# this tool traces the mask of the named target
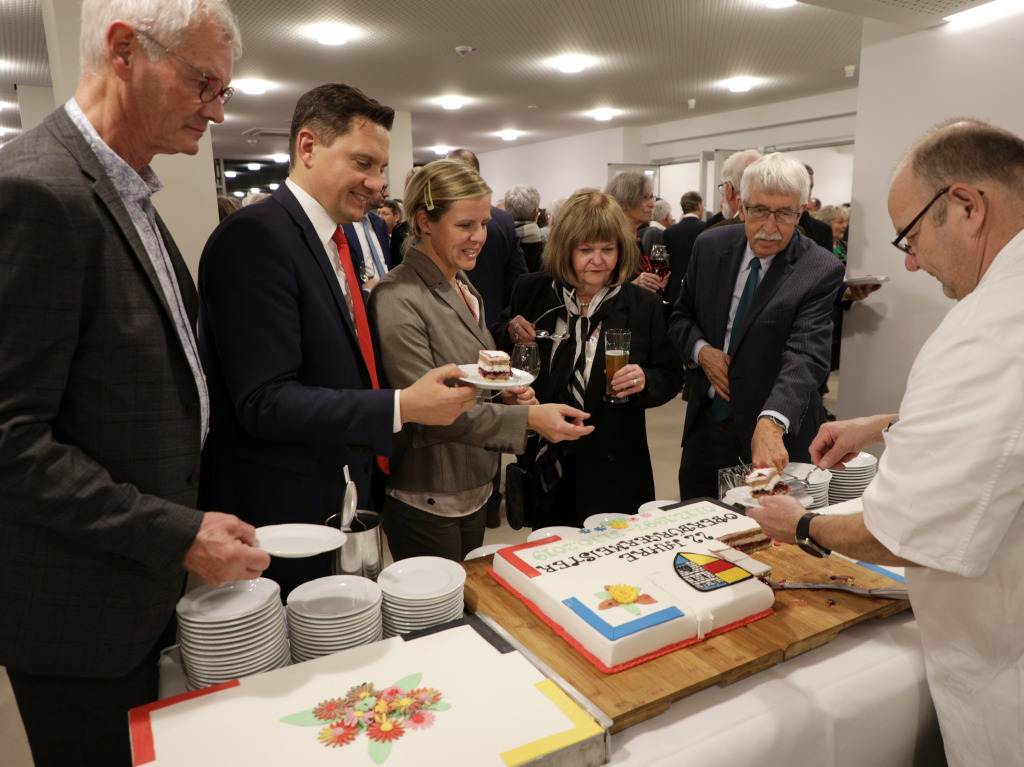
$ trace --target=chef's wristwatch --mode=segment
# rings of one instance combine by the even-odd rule
[[[822,558],[827,557],[831,554],[831,550],[823,546],[813,539],[810,534],[810,526],[811,520],[820,515],[814,512],[808,512],[799,519],[796,529],[796,543],[805,552],[815,557]]]

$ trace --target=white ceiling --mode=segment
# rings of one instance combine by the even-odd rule
[[[763,0],[362,0],[234,0],[245,50],[235,69],[235,77],[268,79],[272,88],[262,97],[237,93],[228,105],[226,122],[211,129],[215,158],[260,160],[287,151],[285,136],[242,134],[258,128],[286,134],[296,96],[318,84],[331,81],[348,82],[395,109],[411,113],[415,161],[429,161],[433,145],[465,146],[480,152],[508,146],[496,133],[507,128],[522,131],[521,144],[614,127],[642,126],[857,87],[857,76],[847,77],[846,67],[859,64],[862,15],[924,25],[990,0],[812,0],[779,10],[766,9]],[[14,84],[50,85],[39,0],[0,0],[0,101],[15,101]],[[343,46],[324,47],[307,36],[304,27],[317,22],[340,22],[358,30],[358,36]],[[598,63],[579,74],[563,74],[547,63],[552,57],[569,53],[592,55]],[[742,75],[761,79],[749,93],[732,93],[722,85],[724,79]],[[451,93],[472,100],[459,111],[445,111],[432,100]],[[597,122],[584,113],[603,106],[622,110],[611,122]],[[16,108],[0,109],[0,130],[21,127]],[[477,50],[462,58],[455,46],[472,46]]]

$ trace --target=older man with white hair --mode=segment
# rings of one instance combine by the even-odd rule
[[[651,222],[647,228],[641,230],[641,251],[644,256],[650,256],[652,246],[664,244],[663,236],[666,228],[674,223],[671,213],[671,204],[666,200],[660,198],[655,201],[652,213]]]
[[[540,229],[536,222],[539,214],[540,194],[536,188],[527,185],[515,184],[507,191],[504,198],[506,212],[513,216],[517,236],[525,258],[528,271],[533,272],[541,270],[541,261],[544,245],[544,239]]]
[[[174,641],[174,608],[185,587],[186,569],[212,585],[256,577],[269,565],[269,556],[258,548],[254,528],[231,515],[195,510],[201,446],[208,426],[209,400],[195,340],[197,295],[186,265],[149,199],[161,186],[149,165],[155,154],[194,153],[209,123],[222,121],[239,40],[235,19],[223,0],[84,0],[82,7],[82,75],[73,98],[0,152],[0,445],[0,662],[6,666],[37,767],[131,764],[127,711],[158,696],[158,651]],[[54,727],[74,729],[64,737]]]
[[[686,413],[679,477],[681,499],[717,495],[717,470],[737,464],[738,456],[757,467],[783,468],[790,460],[807,461],[809,445],[826,414],[818,389],[828,376],[832,330],[831,309],[845,272],[836,258],[794,229],[807,198],[810,180],[801,163],[775,152],[753,162],[744,171],[740,185],[739,215],[744,225],[717,227],[698,237],[670,319],[670,335],[681,357],[696,369]]]

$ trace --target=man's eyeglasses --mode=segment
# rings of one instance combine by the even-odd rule
[[[201,102],[208,103],[219,98],[222,104],[226,103],[231,97],[234,91],[233,87],[223,87],[223,83],[220,79],[211,77],[204,72],[158,41],[142,29],[137,29],[138,34],[146,38],[180,61],[195,72],[199,74],[201,79],[198,84],[200,89],[199,97]]]
[[[906,254],[913,254],[914,250],[910,244],[903,242],[909,233],[935,203],[951,189],[951,186],[947,186],[937,192],[936,194],[928,203],[911,221],[897,236],[892,242],[892,245]]]
[[[776,223],[790,225],[796,223],[800,216],[800,211],[794,211],[786,209],[776,210],[772,210],[762,206],[743,206],[746,213],[747,219],[753,222],[762,222],[767,220],[769,216],[774,215]]]

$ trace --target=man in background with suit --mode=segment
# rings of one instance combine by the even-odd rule
[[[392,268],[390,252],[388,226],[377,212],[378,208],[385,202],[387,189],[386,184],[367,202],[365,212],[359,221],[343,225],[343,232],[348,243],[352,260],[364,292],[369,293],[380,279]]]
[[[158,697],[158,652],[175,640],[174,608],[185,587],[186,569],[213,586],[260,575],[270,558],[257,548],[254,529],[231,515],[195,510],[200,451],[207,427],[208,399],[194,336],[197,304],[192,277],[149,198],[161,187],[149,164],[155,154],[194,153],[209,122],[222,122],[235,56],[241,52],[237,25],[225,2],[210,0],[169,13],[166,0],[137,0],[119,3],[85,0],[82,7],[82,75],[73,98],[0,153],[0,470],[0,664],[6,666],[37,767],[132,764],[126,712]],[[53,729],[72,718],[74,735],[61,738]]]
[[[321,85],[300,97],[291,121],[289,177],[270,198],[227,217],[209,238],[200,263],[200,350],[210,386],[211,432],[203,456],[199,501],[209,507],[231,509],[256,526],[289,522],[320,524],[340,510],[345,489],[343,469],[347,466],[357,486],[360,510],[374,508],[370,486],[382,494],[386,457],[391,454],[394,436],[405,422],[446,426],[475,404],[475,389],[446,386],[446,380],[463,377],[454,361],[401,390],[388,389],[378,376],[377,355],[343,225],[361,221],[367,202],[380,193],[389,156],[389,133],[394,111],[346,84]],[[315,558],[275,561],[267,575],[279,581],[285,594],[304,581],[330,574],[330,555]]]
[[[741,178],[739,213],[744,225],[714,228],[699,236],[670,321],[670,335],[683,360],[697,369],[686,412],[679,477],[680,499],[718,495],[717,470],[737,464],[739,457],[757,467],[774,466],[781,470],[790,460],[807,461],[809,445],[826,415],[818,389],[829,373],[832,304],[843,279],[844,269],[834,256],[794,230],[807,199],[809,179],[801,163],[775,152],[750,164]]]
[[[693,191],[683,194],[680,200],[683,215],[679,222],[667,227],[663,235],[663,242],[668,251],[671,277],[666,290],[666,300],[671,306],[678,296],[680,284],[685,276],[694,244],[698,235],[705,230],[703,199],[699,192]]]
[[[798,226],[808,237],[827,250],[832,251],[834,247],[833,234],[830,226],[812,216],[809,207],[811,198],[808,198],[808,205],[804,210],[798,222]],[[810,186],[808,194],[813,190],[814,182],[814,172],[812,167],[804,163],[804,167],[810,179]]]
[[[758,150],[754,149],[737,151],[724,160],[722,168],[722,181],[719,185],[722,191],[721,210],[707,222],[707,228],[712,228],[726,224],[740,223],[739,212],[742,205],[740,187],[742,176],[747,167],[762,156]]]

